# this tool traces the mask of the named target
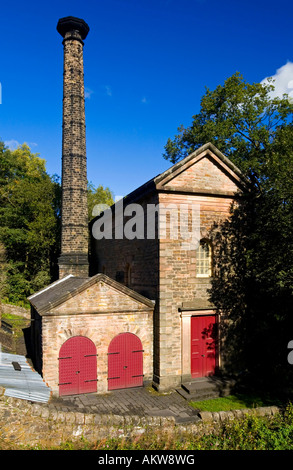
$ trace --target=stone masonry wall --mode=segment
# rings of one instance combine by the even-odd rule
[[[154,320],[154,381],[158,389],[162,390],[180,385],[182,378],[182,335],[180,314],[178,310],[182,304],[199,300],[204,302],[208,300],[208,291],[211,279],[196,277],[196,250],[180,237],[180,215],[177,223],[178,227],[173,227],[178,235],[178,239],[170,235],[170,227],[177,222],[167,211],[166,223],[161,228],[159,240],[135,240],[100,240],[94,241],[95,264],[99,270],[106,269],[106,273],[111,277],[115,276],[118,271],[125,271],[126,264],[131,263],[133,280],[132,288],[142,293],[140,289],[145,289],[144,295],[156,301]],[[200,238],[211,238],[211,232],[214,227],[229,216],[231,205],[234,200],[233,194],[237,192],[238,188],[232,177],[222,169],[217,159],[207,156],[197,161],[172,179],[168,176],[168,180],[165,186],[163,181],[159,183],[159,189],[152,197],[142,198],[140,202],[145,210],[146,205],[152,203],[161,205],[167,208],[173,205],[178,213],[181,204],[190,206],[198,205],[200,210]]]
[[[59,380],[58,358],[61,346],[69,338],[80,335],[89,338],[95,344],[97,351],[97,372],[98,376],[97,389],[98,393],[105,393],[108,389],[108,348],[111,341],[117,334],[127,332],[137,335],[142,342],[143,350],[143,367],[144,379],[146,383],[152,380],[153,372],[153,313],[151,309],[137,302],[131,301],[127,295],[123,295],[100,285],[96,285],[66,302],[49,315],[42,317],[43,374],[43,378],[55,395],[59,394],[58,384]]]
[[[196,249],[179,239],[161,238],[159,256],[160,261],[159,300],[159,325],[160,331],[155,348],[159,357],[158,364],[155,364],[155,370],[159,377],[158,381],[161,389],[180,384],[182,371],[181,344],[181,318],[178,310],[184,302],[191,302],[197,299],[208,300],[208,289],[210,285],[210,278],[196,278]],[[210,234],[214,225],[227,218],[229,214],[232,199],[213,196],[182,195],[174,193],[160,193],[160,202],[166,205],[174,204],[178,206],[182,204],[199,204],[200,210],[200,238],[210,238]]]
[[[61,247],[61,258],[59,262],[59,277],[63,277],[67,274],[81,275],[88,276],[88,219],[87,196],[87,171],[86,148],[84,94],[83,55],[83,42],[78,31],[71,31],[66,33],[63,41],[64,47],[63,101],[63,125],[62,148],[62,224]]]
[[[221,169],[214,159],[209,158],[208,153],[204,156],[199,158],[197,162],[186,169],[177,176],[171,180],[171,182],[165,185],[165,189],[170,189],[174,190],[175,188],[178,190],[183,188],[186,191],[194,192],[195,188],[199,192],[201,191],[214,193],[233,194],[237,189],[235,183],[229,178],[226,175]]]
[[[14,305],[1,303],[2,313],[6,313],[24,317],[25,318],[30,318],[30,311],[29,309]]]
[[[247,415],[252,414],[263,416],[272,416],[281,411],[276,407],[269,407],[214,413],[203,412],[199,415],[202,420],[194,424],[181,425],[175,424],[175,417],[162,417],[158,416],[152,417],[105,415],[57,411],[51,409],[45,404],[39,404],[4,396],[4,389],[0,387],[0,412],[1,428],[0,435],[3,441],[14,442],[16,446],[27,446],[39,448],[39,446],[49,447],[58,446],[66,442],[80,442],[82,438],[92,443],[100,439],[111,438],[134,438],[150,430],[173,433],[184,433],[189,432],[199,435],[218,431],[220,425],[227,420],[239,419]]]
[[[115,235],[115,220],[113,214],[113,226],[112,239],[105,239],[97,240],[92,236],[92,260],[93,270],[92,274],[102,272],[113,279],[115,279],[139,293],[152,300],[156,300],[158,293],[159,262],[158,255],[158,241],[155,239],[138,239],[135,238],[130,240],[125,237],[121,239],[117,239]],[[147,206],[152,204],[156,205],[159,198],[155,195],[138,202],[141,206],[144,212],[144,220],[145,234],[146,236],[147,218]],[[127,279],[127,271],[130,267],[131,275],[131,280]],[[125,218],[123,223],[127,223],[127,218]],[[128,206],[126,201],[124,207]]]

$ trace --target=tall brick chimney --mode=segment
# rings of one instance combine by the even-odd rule
[[[85,124],[83,57],[83,41],[90,30],[84,20],[69,16],[58,20],[57,30],[63,38],[64,54],[63,97],[63,124],[62,147],[62,213],[61,254],[58,260],[59,270],[59,278],[72,274],[81,277],[89,276],[88,257],[88,219],[87,196],[87,170]]]

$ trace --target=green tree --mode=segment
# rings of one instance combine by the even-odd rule
[[[225,321],[221,321],[222,335],[226,340],[222,352],[227,370],[233,373],[241,371],[250,376],[252,383],[269,388],[293,385],[293,371],[287,360],[287,344],[293,337],[293,191],[293,133],[292,116],[293,106],[287,95],[279,98],[270,98],[274,83],[270,80],[267,85],[247,83],[240,74],[236,73],[213,91],[207,90],[201,101],[200,112],[194,116],[190,128],[179,127],[179,135],[167,140],[164,157],[174,163],[207,142],[211,142],[238,166],[250,182],[245,193],[239,196],[236,204],[231,209],[231,218],[210,232],[214,247],[214,273],[210,295],[212,301],[224,316]]]
[[[56,178],[51,178],[47,173],[45,167],[45,161],[36,154],[31,153],[30,148],[25,144],[13,151],[6,148],[3,143],[0,143],[0,240],[4,246],[7,260],[7,268],[8,300],[15,302],[24,299],[29,295],[50,282],[55,261],[54,256],[58,250],[57,246],[60,238],[59,234],[60,200],[60,186]]]
[[[57,261],[60,254],[61,222],[61,190],[60,179],[57,175],[49,176],[46,170],[45,160],[40,158],[38,154],[33,154],[28,146],[24,144],[17,149],[12,151],[5,147],[4,143],[0,141],[0,265],[1,269],[0,290],[1,297],[11,302],[25,302],[27,297],[58,278],[58,266]],[[105,204],[109,206],[113,204],[113,195],[109,188],[101,185],[96,188],[93,184],[88,183],[88,198],[89,222],[93,216],[93,208],[99,204]]]
[[[288,134],[292,135],[292,117],[293,105],[286,94],[282,97],[271,98],[271,92],[274,88],[273,81],[269,79],[268,84],[253,83],[249,85],[238,72],[225,81],[224,85],[218,85],[214,91],[207,89],[201,100],[199,113],[193,116],[192,124],[186,128],[181,125],[178,129],[179,133],[173,139],[169,138],[165,147],[164,158],[174,163],[206,143],[211,142],[245,173],[249,176],[255,176],[254,182],[264,177],[268,171],[269,156],[273,151],[275,143],[277,148],[287,147],[292,136],[288,142]],[[280,152],[276,153],[280,158]]]
[[[104,188],[103,185],[100,185],[96,188],[91,181],[88,185],[88,207],[89,221],[93,219],[98,214],[99,206],[101,207],[103,205],[110,207],[114,203],[113,194],[111,190],[107,187]]]

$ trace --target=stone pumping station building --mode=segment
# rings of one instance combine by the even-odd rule
[[[29,297],[32,318],[31,335],[32,359],[35,367],[56,396],[90,393],[104,393],[112,390],[150,385],[161,391],[215,376],[223,369],[221,327],[222,318],[210,302],[208,293],[213,273],[213,229],[229,216],[232,203],[245,186],[244,178],[236,167],[209,142],[163,173],[158,175],[103,212],[88,224],[87,194],[87,173],[84,92],[83,47],[90,27],[82,20],[71,16],[59,20],[57,28],[63,39],[64,55],[62,171],[62,219],[61,252],[59,260],[59,280]],[[138,207],[142,210],[135,223],[142,227],[135,237],[129,237],[123,229],[130,223],[133,210]],[[190,238],[180,236],[179,226],[185,213]],[[164,223],[160,217],[162,207],[166,209]],[[190,223],[190,215],[195,214],[196,224]],[[153,215],[151,227],[147,217]],[[107,236],[100,236],[107,227]],[[180,220],[176,215],[180,208]],[[121,219],[117,225],[117,213]]]

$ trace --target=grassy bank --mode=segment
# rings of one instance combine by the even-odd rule
[[[244,394],[237,394],[224,397],[200,401],[194,401],[190,402],[191,406],[201,411],[208,411],[212,412],[227,411],[242,409],[253,408],[265,406],[282,406],[283,404],[278,398],[266,397],[258,395]]]

